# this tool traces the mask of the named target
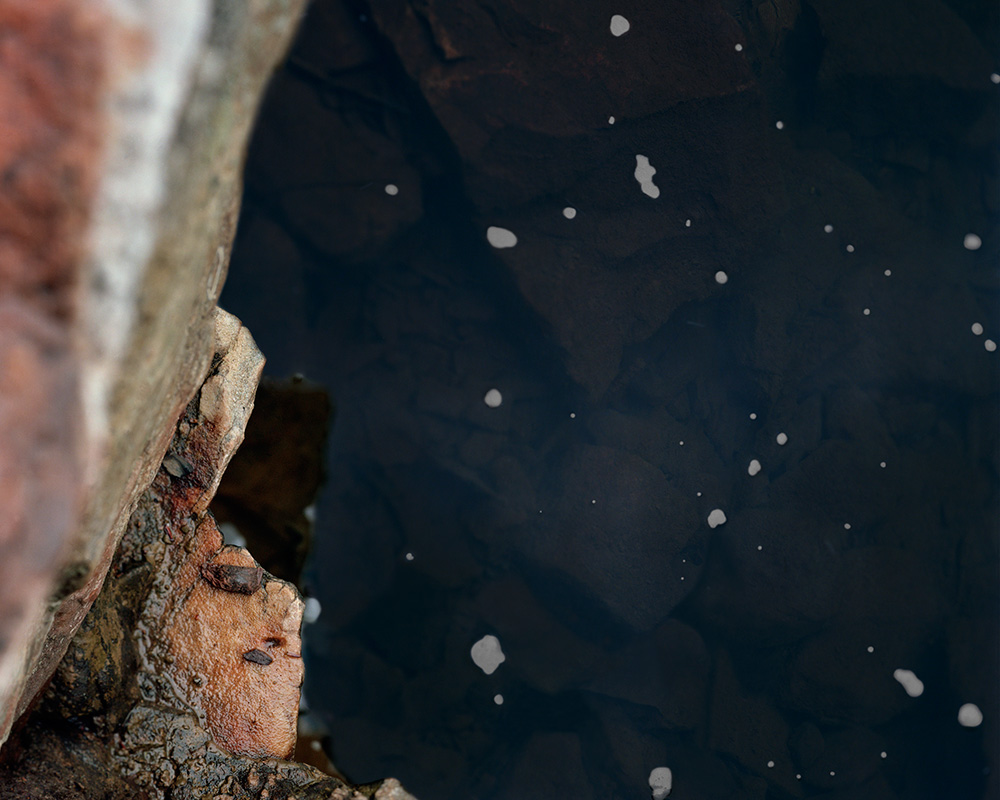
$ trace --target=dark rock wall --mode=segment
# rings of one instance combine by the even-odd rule
[[[641,797],[655,766],[673,769],[673,797],[997,797],[997,352],[997,97],[998,7],[977,2],[629,3],[613,8],[561,2],[314,2],[288,62],[272,83],[248,160],[245,201],[224,303],[249,324],[276,375],[300,372],[330,388],[338,406],[308,583],[324,612],[307,633],[307,698],[331,728],[335,761],[355,781],[393,774],[423,798]],[[472,663],[470,648],[487,633],[497,637],[507,659],[489,676]],[[498,250],[486,238],[490,226],[514,232],[517,245]],[[911,669],[926,687],[913,698],[893,675]],[[981,709],[983,724],[965,728],[956,717],[965,702]],[[646,192],[635,175],[641,155],[656,171]],[[621,37],[609,29],[613,12],[631,23]]]

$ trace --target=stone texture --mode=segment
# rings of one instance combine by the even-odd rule
[[[4,221],[0,235],[6,283],[0,317],[3,372],[0,428],[13,440],[0,442],[2,482],[10,493],[0,528],[3,555],[0,588],[0,741],[49,676],[96,596],[133,505],[156,472],[178,416],[210,368],[215,305],[225,274],[241,189],[239,175],[247,133],[265,80],[285,47],[302,3],[261,0],[236,9],[224,3],[103,3],[14,3],[5,5],[4,77],[0,97],[3,107]],[[32,488],[6,477],[15,463]]]

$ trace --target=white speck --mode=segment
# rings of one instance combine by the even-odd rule
[[[702,496],[702,492],[698,491],[696,494],[697,497],[701,497]]]
[[[538,513],[541,514],[543,513],[543,510],[541,509],[540,508]]]
[[[720,509],[717,508],[711,511],[708,517],[708,525],[713,529],[723,524],[727,521],[725,513]]]
[[[310,744],[311,749],[315,751],[321,750],[321,744],[318,740],[313,740]]]
[[[486,405],[491,408],[498,408],[502,403],[502,396],[499,390],[492,388],[485,394],[484,399]]]
[[[801,780],[801,774],[798,774],[798,772],[795,776],[797,780]]]
[[[980,237],[972,232],[965,235],[963,243],[965,248],[971,251],[977,250],[982,246],[982,241]]]
[[[735,45],[735,51],[738,52],[742,52],[743,48],[743,46],[740,42]]]
[[[490,676],[506,658],[502,650],[499,640],[494,635],[485,635],[473,645],[470,652],[473,662],[486,674]]]
[[[728,276],[725,272],[720,270],[715,273],[715,279],[718,284],[722,285],[728,282]]]
[[[987,351],[992,352],[996,350],[997,346],[995,342],[991,339],[986,339],[984,342],[984,346]]]
[[[384,190],[387,195],[393,196],[397,195],[399,191],[398,187],[394,184],[390,184],[392,183],[386,185]]]
[[[649,775],[648,781],[652,794],[652,800],[662,800],[669,795],[672,789],[672,773],[670,769],[666,767],[657,767],[652,770]]]
[[[504,701],[503,695],[498,693],[494,696],[493,700],[496,705],[502,705]]]
[[[981,335],[984,331],[983,325],[977,322],[971,326],[972,332],[976,335]]]
[[[630,23],[625,17],[615,14],[617,15],[612,16],[610,23],[610,31],[614,36],[619,37],[628,32],[630,28]]]
[[[845,530],[850,530],[852,526],[851,525],[850,523],[844,523],[844,526],[843,526]]]
[[[866,307],[863,311],[863,313],[865,316],[869,316],[871,312],[870,310],[871,309]]]
[[[609,116],[608,120],[608,124],[613,125],[615,124],[615,117],[613,116]]]
[[[880,754],[881,758],[883,758],[883,759],[887,758],[887,753],[886,751],[882,751]]]
[[[885,467],[886,469],[887,464],[885,461],[881,461],[883,462],[880,462],[880,467],[884,469]]]
[[[958,714],[958,722],[964,727],[977,727],[983,722],[983,715],[980,709],[975,704],[967,703],[960,707]]]
[[[652,178],[656,174],[657,170],[651,166],[649,160],[645,155],[636,155],[636,166],[634,174],[635,178],[640,184],[643,193],[652,198],[658,198],[660,194],[660,189],[654,185]]]
[[[311,523],[315,523],[315,519],[316,511],[315,504],[311,504],[303,509],[303,514],[307,520]]]
[[[312,624],[318,619],[321,613],[321,604],[314,596],[305,598],[302,616],[302,620],[304,624]]]
[[[896,669],[892,676],[902,685],[906,692],[911,697],[918,697],[924,692],[924,685],[912,671],[904,669]]]
[[[514,247],[517,243],[517,236],[511,231],[502,227],[490,226],[487,231],[487,240],[494,248],[501,249]]]
[[[828,234],[833,232],[834,228],[831,224],[828,224],[824,225],[824,232],[828,233]]]
[[[682,576],[680,578],[681,581],[685,580],[685,578],[686,577]]]
[[[848,244],[845,249],[848,253],[852,253],[855,252],[855,248],[852,244]]]
[[[831,770],[829,773],[830,776],[835,776],[835,771]]]
[[[571,419],[575,419],[576,417],[576,416],[575,412],[571,412],[569,415]]]
[[[748,471],[749,476],[754,476],[760,472],[762,467],[758,459],[753,459],[749,462]]]
[[[784,129],[784,125],[783,121],[779,120],[775,122],[775,126],[778,130],[782,130]]]
[[[591,502],[592,504],[596,504],[596,499],[592,499]]]
[[[684,446],[684,441],[682,440],[680,441],[679,442],[679,446]]]
[[[777,444],[784,446],[788,441],[788,437],[783,431],[776,436],[776,440]]]
[[[576,209],[572,207],[565,207],[562,212],[564,217],[567,219],[574,219],[577,213]]]
[[[873,653],[874,651],[874,647],[872,646],[868,646],[867,648],[867,652],[869,653]]]
[[[884,275],[887,277],[891,276],[892,272],[891,269],[887,269],[885,270],[884,271]]]
[[[1000,84],[1000,74],[996,73],[992,73],[990,76],[990,80],[995,84]]]
[[[750,413],[749,417],[751,420],[755,420],[757,419],[757,415],[755,412],[751,412],[753,413]]]
[[[772,768],[775,766],[775,762],[772,760],[771,760],[767,762],[767,766],[768,768]]]
[[[405,559],[408,561],[412,561],[414,560],[414,556],[412,552],[407,552],[405,555]]]
[[[758,545],[757,548],[758,551],[762,551],[762,545]]]
[[[691,219],[686,219],[685,222],[685,227],[691,228]]]

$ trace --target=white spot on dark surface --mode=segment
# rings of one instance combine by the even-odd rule
[[[780,120],[776,121],[775,126],[778,130],[783,130],[784,128],[784,122]]]
[[[887,269],[885,270],[884,271],[884,275],[887,277],[891,276],[892,272],[891,269]]]
[[[782,446],[786,444],[788,440],[787,434],[781,431],[776,437],[777,444]]]
[[[610,32],[616,37],[620,37],[629,31],[630,27],[630,23],[624,16],[616,14],[612,16],[610,23]]]
[[[574,219],[577,213],[576,209],[572,207],[565,207],[562,212],[564,217],[567,219]]]
[[[850,523],[844,523],[844,526],[843,526],[845,530],[850,530],[852,526],[851,525]]]
[[[972,232],[965,235],[963,243],[966,249],[972,251],[980,249],[982,245],[982,241],[980,237]]]
[[[743,46],[741,43],[737,43],[734,48],[736,52],[742,52],[743,48]]]
[[[983,325],[977,322],[971,326],[971,330],[976,336],[981,335],[984,331]]]
[[[749,416],[749,417],[751,420],[755,420],[757,419],[757,415],[755,412],[751,412]]]
[[[983,715],[978,706],[972,703],[966,703],[961,706],[958,712],[958,723],[964,727],[977,727],[983,722]]]
[[[662,800],[669,795],[672,790],[672,773],[670,769],[666,767],[657,767],[652,770],[649,775],[648,781],[651,791],[653,800]]]
[[[852,244],[848,244],[845,249],[849,253],[851,253],[855,252],[855,248]]]
[[[569,415],[571,419],[575,419],[576,417],[576,416],[575,412],[571,412]]]
[[[828,234],[833,232],[834,228],[831,224],[828,224],[824,225],[824,232],[828,233]]]
[[[747,472],[750,476],[754,476],[758,474],[761,470],[761,463],[756,459],[752,459],[749,463]]]
[[[996,73],[992,73],[990,76],[990,80],[995,84],[1000,84],[1000,74]]]
[[[609,116],[608,120],[608,124],[613,125],[615,124],[615,117],[613,116]]]
[[[875,648],[871,645],[867,647],[867,652],[872,653],[873,653]]]
[[[882,751],[880,755],[883,759],[887,758],[887,753],[886,751]]]
[[[493,700],[496,705],[502,705],[504,701],[503,695],[498,693],[494,696]]]
[[[470,652],[472,660],[485,674],[490,675],[505,661],[506,657],[502,650],[499,640],[494,635],[485,635],[473,645]]]
[[[387,195],[393,196],[397,195],[399,191],[398,187],[394,184],[389,184],[385,185],[384,189]]]
[[[770,768],[774,768],[775,764],[776,763],[772,760],[769,760],[767,763],[767,767]]]
[[[414,554],[411,552],[407,552],[405,555],[405,559],[408,561],[413,561],[414,559]]]
[[[686,219],[685,222],[685,227],[691,228],[691,219]]]
[[[728,276],[725,272],[720,270],[715,273],[715,279],[718,284],[722,285],[728,282]]]
[[[881,461],[883,462],[880,462],[880,467],[884,469],[885,467],[886,469],[887,464],[885,461]]]
[[[866,307],[863,311],[863,313],[865,316],[869,316],[871,312],[870,308],[868,308]]]
[[[660,196],[660,189],[653,182],[653,177],[657,171],[650,163],[646,156],[640,154],[636,156],[636,166],[634,174],[635,178],[639,183],[643,193],[650,197],[655,199]]]
[[[725,523],[727,520],[725,513],[720,509],[716,508],[709,513],[708,520],[709,527],[713,529]]]
[[[518,241],[516,235],[511,231],[502,227],[490,226],[487,231],[487,240],[494,248],[503,249],[514,247]]]
[[[986,339],[984,342],[984,346],[987,351],[992,352],[997,349],[997,344],[991,339]]]
[[[493,388],[488,390],[483,399],[486,405],[491,408],[498,408],[502,403],[502,396],[499,390]]]
[[[924,684],[912,671],[904,669],[896,669],[892,676],[899,682],[910,697],[918,697],[924,692]]]
[[[319,600],[314,597],[307,597],[304,601],[302,620],[303,624],[312,624],[319,618],[322,608]]]

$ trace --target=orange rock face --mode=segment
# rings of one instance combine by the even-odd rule
[[[300,689],[304,675],[299,634],[303,604],[294,586],[264,574],[257,588],[248,594],[258,564],[244,548],[224,546],[213,520],[208,516],[195,533],[195,548],[180,571],[173,589],[180,600],[169,612],[162,631],[167,647],[166,668],[183,698],[204,716],[205,725],[219,744],[234,753],[262,757],[288,758],[294,750]],[[251,583],[212,580],[206,565],[228,565],[243,569],[231,570],[227,574],[250,576]]]

